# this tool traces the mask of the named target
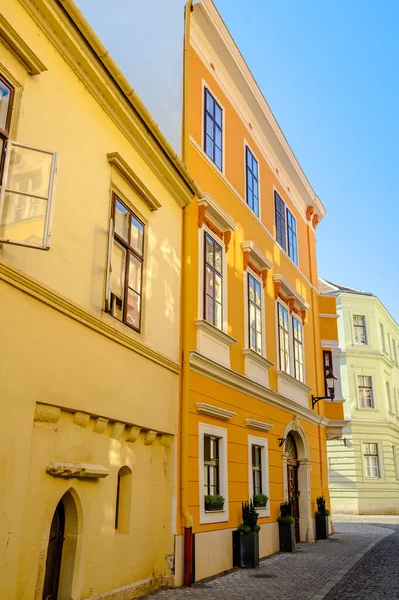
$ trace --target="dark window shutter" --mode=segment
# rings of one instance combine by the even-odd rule
[[[285,203],[275,190],[275,212],[276,234],[276,239],[282,248],[286,251],[286,224],[285,207]]]

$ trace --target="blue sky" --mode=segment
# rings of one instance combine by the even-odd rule
[[[398,99],[399,95],[399,45],[396,28],[399,20],[399,3],[393,0],[378,3],[371,0],[332,1],[308,0],[237,0],[215,0],[216,5],[255,77],[311,184],[327,209],[327,215],[317,229],[319,274],[327,279],[376,294],[399,323],[397,256],[399,252],[397,225],[399,220],[398,197],[395,182],[399,159],[396,141],[399,137]],[[183,12],[184,0],[153,1],[125,0],[105,0],[76,0],[79,5],[172,143],[178,148]]]

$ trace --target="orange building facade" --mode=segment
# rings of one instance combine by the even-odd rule
[[[281,501],[290,500],[295,506],[297,540],[313,542],[316,496],[324,495],[329,505],[326,439],[339,438],[344,424],[339,375],[339,356],[335,298],[323,296],[317,273],[315,228],[326,212],[303,172],[224,23],[210,0],[186,7],[183,158],[204,194],[184,210],[183,327],[183,350],[180,464],[179,479],[181,490],[178,509],[176,549],[176,583],[196,581],[232,568],[232,532],[241,522],[241,501],[267,496],[266,506],[259,507],[260,557],[279,551],[277,518]],[[337,378],[334,402],[320,401],[312,409],[312,396],[325,397],[327,366]]]

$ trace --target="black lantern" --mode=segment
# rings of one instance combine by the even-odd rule
[[[333,401],[335,396],[335,382],[337,379],[333,374],[331,370],[330,370],[326,373],[325,378],[326,384],[329,396],[320,397],[316,397],[312,395],[312,408],[314,408],[315,404],[321,400],[329,400]]]

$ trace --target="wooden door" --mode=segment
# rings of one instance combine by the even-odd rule
[[[298,468],[297,464],[292,464],[288,463],[288,493],[289,501],[292,507],[292,515],[294,519],[295,534],[295,538],[298,543],[300,540],[299,517],[299,502],[298,479]]]
[[[57,506],[51,525],[46,564],[45,577],[42,600],[57,600],[62,553],[64,539],[65,521],[65,514],[64,505],[62,499]]]

